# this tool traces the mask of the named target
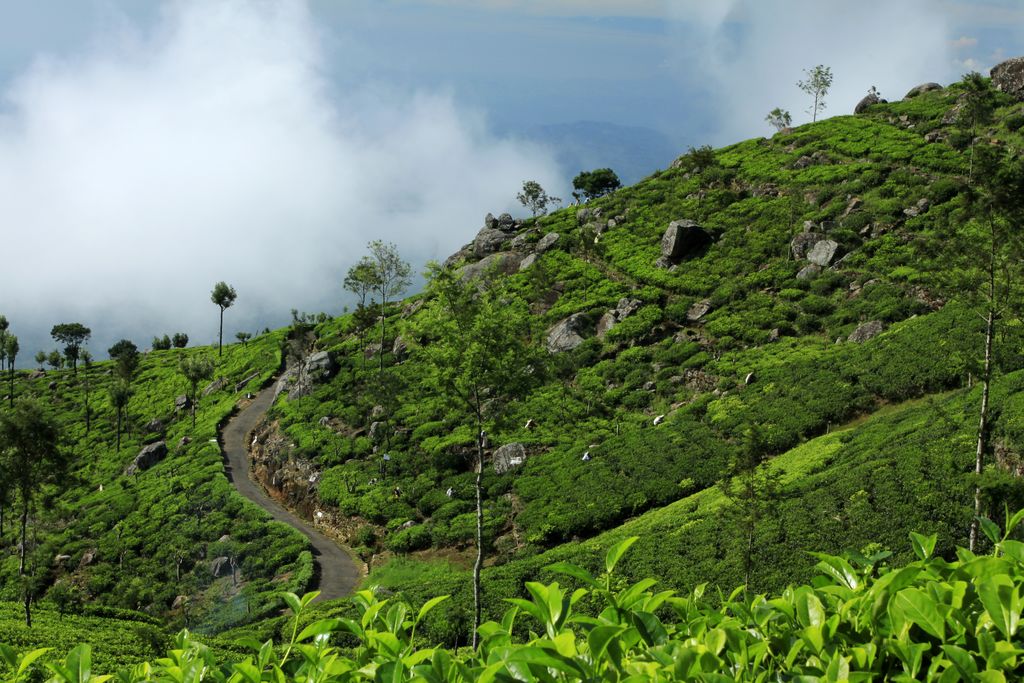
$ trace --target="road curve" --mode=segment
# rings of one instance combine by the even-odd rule
[[[319,600],[335,599],[351,594],[360,579],[360,571],[348,553],[335,542],[268,496],[261,485],[252,479],[248,446],[251,432],[273,403],[275,388],[271,385],[260,392],[250,404],[235,414],[221,430],[221,444],[226,457],[225,469],[228,479],[239,493],[265,510],[275,519],[296,528],[309,539],[313,547],[314,558],[319,570],[313,588],[320,590]]]

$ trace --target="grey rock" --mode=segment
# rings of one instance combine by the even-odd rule
[[[656,383],[653,381],[649,381],[644,383],[643,387],[642,387],[644,391],[654,391],[656,387]]]
[[[209,564],[210,572],[214,577],[219,577],[223,568],[227,565],[229,565],[229,558],[222,556],[211,560]]]
[[[38,369],[29,374],[29,379],[35,380],[36,379],[40,379],[46,376],[46,370]]]
[[[401,316],[403,318],[407,318],[413,315],[421,309],[425,304],[425,299],[420,298],[404,306]]]
[[[304,364],[303,369],[306,374],[321,379],[328,377],[335,371],[336,367],[334,362],[327,351],[320,351],[313,354],[307,358]]]
[[[512,251],[521,252],[525,252],[529,250],[531,235],[536,234],[531,231],[527,231],[517,235],[510,241],[510,247]]]
[[[863,200],[859,197],[854,197],[849,200],[846,208],[843,213],[841,217],[846,217],[855,211],[861,208],[863,204]]]
[[[698,251],[712,244],[712,238],[700,225],[691,220],[678,220],[670,223],[663,236],[661,243],[661,250],[662,258],[672,263],[678,263],[681,259]]]
[[[488,229],[498,229],[498,221],[492,213],[487,213],[484,219],[484,227]]]
[[[384,435],[384,431],[386,428],[386,423],[379,421],[373,421],[369,427],[368,436],[372,442],[376,442],[382,440]]]
[[[869,93],[858,102],[854,109],[854,114],[860,114],[866,111],[870,106],[881,103],[887,102],[874,93]]]
[[[147,423],[143,428],[146,433],[159,433],[164,429],[164,425],[161,419],[155,418]]]
[[[692,323],[698,322],[708,313],[713,309],[710,299],[703,299],[691,305],[686,314],[686,321]]]
[[[1004,61],[993,67],[990,72],[993,84],[997,90],[1008,94],[1018,100],[1024,100],[1024,57],[1016,57]]]
[[[822,240],[815,243],[807,255],[807,260],[816,265],[823,267],[829,266],[837,254],[839,247],[838,243],[832,240]]]
[[[927,92],[942,90],[944,89],[939,83],[929,82],[916,86],[908,91],[904,98],[905,99],[911,99]]]
[[[323,416],[318,420],[318,425],[322,427],[326,427],[329,426],[330,421],[330,417],[328,416]]]
[[[125,476],[130,476],[146,470],[150,468],[165,458],[168,452],[166,442],[162,441],[158,441],[143,448],[124,472]]]
[[[523,464],[526,459],[526,453],[525,448],[522,443],[514,442],[500,447],[493,454],[492,459],[494,471],[500,475],[510,470]]]
[[[921,198],[914,206],[904,209],[903,213],[909,217],[915,217],[926,212],[930,207],[930,201],[926,198]]]
[[[809,252],[817,242],[825,239],[825,235],[818,232],[803,232],[796,235],[791,241],[791,253],[794,259],[799,260],[805,258]]]
[[[516,222],[510,214],[506,212],[501,214],[497,219],[497,229],[507,232],[513,231],[516,227]]]
[[[404,358],[408,352],[408,343],[402,336],[397,336],[394,341],[392,348],[392,354],[398,359]]]
[[[520,272],[526,270],[530,267],[536,262],[537,258],[537,254],[528,254],[520,263],[518,269]]]
[[[965,105],[961,102],[958,102],[951,107],[944,115],[942,121],[943,124],[948,125],[956,123],[959,119]]]
[[[218,542],[223,543],[230,542],[231,538],[230,534],[223,534],[222,536],[218,538]]]
[[[554,232],[550,232],[539,240],[536,246],[536,253],[542,254],[551,248],[559,241],[560,237],[559,233]]]
[[[634,314],[643,305],[640,300],[622,297],[615,308],[610,310],[603,315],[599,321],[597,327],[597,336],[603,338],[617,323]]]
[[[576,214],[577,224],[582,225],[589,221],[592,214],[591,209],[587,208],[583,208],[578,210]]]
[[[557,323],[547,331],[547,348],[550,353],[558,353],[572,350],[579,346],[584,340],[584,335],[587,331],[587,316],[583,313],[576,313]]]
[[[852,342],[861,343],[874,337],[884,331],[886,327],[884,323],[880,321],[871,321],[860,324],[848,337],[848,341]]]
[[[512,274],[518,271],[523,257],[515,252],[499,252],[486,257],[477,262],[463,266],[460,272],[460,278],[464,283],[478,278],[492,270],[499,274]]]
[[[781,335],[780,328],[774,328],[769,331],[768,342],[772,343],[778,341]]]
[[[254,372],[234,385],[234,390],[236,393],[240,391],[247,385],[252,381],[258,378],[260,373],[258,372]]]
[[[476,258],[481,258],[499,251],[503,243],[508,239],[508,235],[502,230],[496,229],[484,228],[475,237],[473,243],[473,253]]]
[[[796,274],[796,279],[801,280],[807,280],[812,279],[822,271],[821,267],[813,263],[805,266]]]
[[[202,396],[206,397],[224,388],[228,383],[226,378],[222,377],[212,382],[203,389]]]
[[[91,550],[84,553],[79,563],[79,568],[90,566],[95,560],[96,554],[96,550]]]
[[[465,245],[446,259],[443,265],[446,267],[452,267],[466,260],[472,256],[474,252],[474,243],[470,243]]]

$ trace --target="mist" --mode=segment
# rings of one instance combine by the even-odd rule
[[[156,24],[145,29],[113,14],[83,53],[42,56],[4,87],[0,101],[0,221],[4,258],[0,266],[0,309],[21,339],[21,367],[36,350],[53,348],[48,329],[57,322],[79,321],[93,329],[92,350],[98,358],[114,340],[125,336],[145,348],[153,336],[183,331],[196,343],[210,343],[217,335],[217,308],[209,300],[213,284],[222,279],[237,288],[239,300],[225,314],[225,336],[284,324],[291,309],[338,313],[349,300],[341,286],[345,270],[361,256],[369,239],[391,240],[417,269],[429,259],[442,259],[471,238],[486,212],[513,210],[515,192],[528,177],[560,194],[565,184],[549,151],[490,134],[484,114],[461,107],[451,93],[412,91],[369,80],[342,93],[333,89],[320,35],[304,3],[188,0],[164,5]]]
[[[947,85],[969,70],[957,57],[958,46],[950,38],[950,7],[932,0],[862,0],[853,3],[834,0],[724,0],[712,3],[671,4],[680,34],[673,60],[674,71],[687,74],[706,96],[699,106],[716,111],[715,125],[709,132],[711,145],[720,145],[771,132],[763,118],[776,106],[791,112],[795,126],[810,121],[810,97],[798,89],[796,82],[805,78],[804,70],[820,64],[830,67],[835,79],[819,118],[852,113],[857,102],[875,85],[886,99],[897,100],[918,83],[934,81]]]

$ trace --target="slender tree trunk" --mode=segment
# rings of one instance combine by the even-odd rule
[[[26,554],[27,534],[26,536],[27,529],[28,507],[27,497],[23,494],[21,521],[21,540],[20,555],[19,576],[24,576]]]
[[[480,626],[482,613],[481,592],[481,574],[483,559],[483,517],[482,494],[482,476],[484,456],[484,435],[482,425],[482,419],[478,408],[477,425],[477,449],[475,487],[476,511],[476,538],[477,552],[473,570],[474,614],[474,624],[472,636],[472,646],[475,651],[478,644],[478,630]]]
[[[218,356],[221,357],[222,355],[223,325],[223,318],[224,308],[220,307],[219,337],[218,346]]]
[[[10,388],[9,395],[10,407],[13,408],[14,406],[14,364],[13,359],[9,365],[9,382]]]
[[[384,352],[386,329],[386,306],[387,302],[386,297],[382,296],[381,311],[381,345],[379,357],[379,371],[383,373],[384,365]]]
[[[986,322],[985,355],[984,366],[982,378],[982,397],[976,446],[975,474],[980,477],[983,467],[983,459],[987,444],[988,419],[990,391],[992,347],[995,317],[994,301],[990,301]],[[974,552],[976,547],[979,527],[978,517],[981,513],[981,491],[980,484],[976,483],[974,494],[974,517],[971,524],[969,539],[969,550]]]
[[[24,610],[26,627],[31,629],[32,623],[31,605],[32,603],[32,593],[29,587],[26,586],[24,590]]]
[[[122,413],[122,409],[118,406],[117,413],[116,440],[116,452],[119,453],[121,440]]]
[[[196,413],[197,393],[195,389],[193,390],[192,407],[192,428],[194,432],[196,425]]]

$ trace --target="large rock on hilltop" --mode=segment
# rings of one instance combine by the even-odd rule
[[[904,96],[904,99],[911,99],[927,92],[942,90],[943,88],[940,84],[932,82],[927,82],[914,87]]]
[[[468,282],[481,276],[491,271],[507,275],[517,272],[522,261],[522,256],[514,252],[499,252],[488,256],[475,263],[467,264],[461,268],[460,277],[463,282]]]
[[[665,232],[661,241],[661,257],[658,261],[658,266],[667,267],[677,263],[686,256],[696,253],[710,245],[713,241],[711,235],[695,221],[686,219],[671,222]]]
[[[162,441],[158,441],[143,448],[133,461],[126,469],[124,473],[127,477],[150,468],[165,458],[168,452],[166,442]]]
[[[478,258],[482,258],[499,250],[504,242],[508,239],[508,235],[502,230],[489,228],[485,227],[478,233],[473,242],[473,254]]]
[[[588,331],[588,319],[585,313],[576,313],[561,321],[550,328],[547,333],[547,348],[550,353],[558,353],[572,350],[579,346],[585,339],[583,335]]]
[[[1004,92],[1019,100],[1024,100],[1024,57],[1015,57],[1007,60],[993,67],[990,72],[993,84],[997,90]]]
[[[860,114],[866,111],[870,106],[881,103],[887,102],[876,93],[872,92],[864,97],[855,105],[854,114]]]

